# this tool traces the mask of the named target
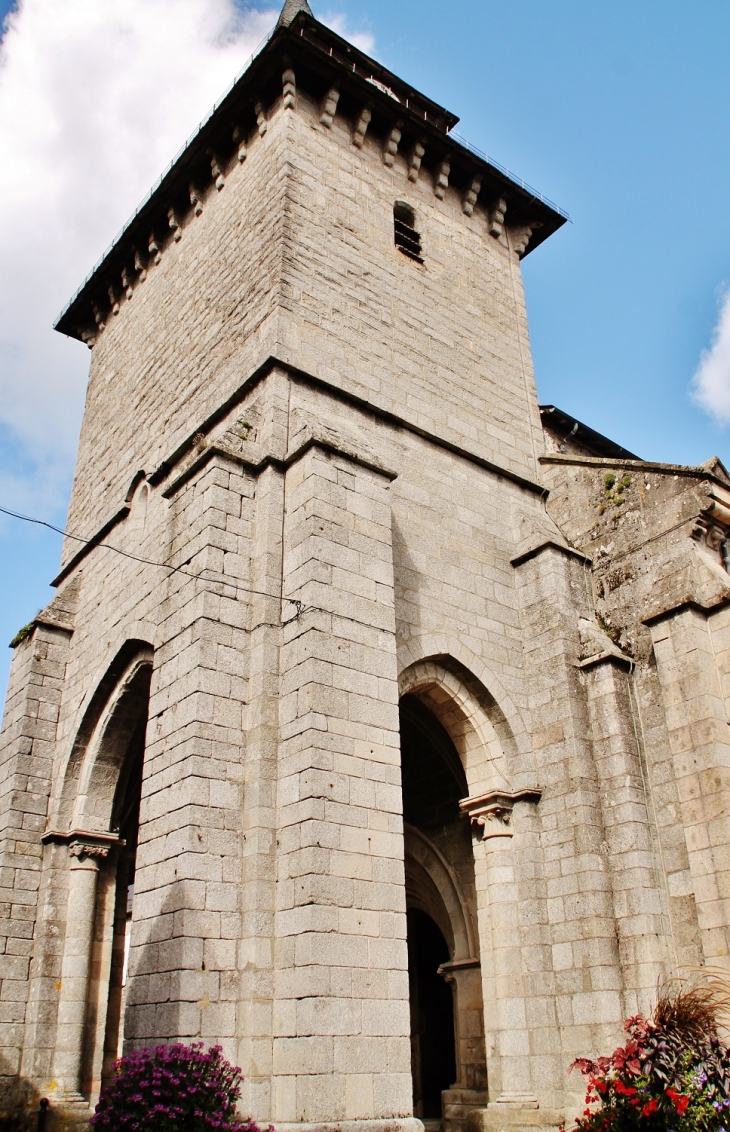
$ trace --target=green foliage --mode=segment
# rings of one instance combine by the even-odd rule
[[[35,621],[34,619],[18,631],[10,643],[9,647],[14,648],[16,647],[31,635],[35,626]]]
[[[605,473],[604,478],[605,498],[605,502],[599,504],[598,513],[603,514],[605,510],[606,504],[613,504],[615,508],[621,507],[625,503],[624,492],[632,484],[632,478],[630,474],[626,473],[618,481],[615,473]]]

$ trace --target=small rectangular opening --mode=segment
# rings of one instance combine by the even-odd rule
[[[423,263],[420,235],[415,228],[415,215],[413,209],[403,201],[397,201],[394,207],[394,238],[395,246],[405,255],[419,263]]]

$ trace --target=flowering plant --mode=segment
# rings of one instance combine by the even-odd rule
[[[610,1056],[596,1059],[579,1058],[569,1067],[578,1069],[587,1080],[586,1108],[582,1117],[575,1122],[575,1132],[730,1132],[730,1050],[722,1044],[718,1035],[718,1015],[727,1004],[714,988],[695,986],[671,991],[661,996],[651,1018],[638,1015],[627,1020],[624,1028],[630,1038]]]
[[[236,1115],[236,1103],[240,1096],[242,1079],[241,1069],[232,1066],[223,1058],[221,1048],[217,1046],[205,1051],[202,1042],[188,1046],[177,1044],[136,1051],[118,1061],[115,1066],[113,1079],[103,1091],[90,1122],[96,1132],[193,1132],[262,1132],[251,1120],[241,1121]]]

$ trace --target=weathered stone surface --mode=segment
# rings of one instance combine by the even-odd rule
[[[84,1122],[119,1050],[178,1039],[217,1042],[246,1075],[242,1110],[282,1128],[414,1132],[430,1085],[413,1067],[423,1038],[413,913],[425,914],[441,935],[440,975],[452,991],[455,1067],[443,1094],[444,1130],[556,1127],[581,1101],[565,1071],[572,1058],[614,1048],[624,1016],[649,1007],[658,982],[684,964],[728,960],[730,597],[724,538],[730,525],[730,480],[718,462],[694,469],[645,464],[606,441],[540,426],[518,261],[557,213],[530,214],[530,197],[445,135],[450,116],[362,57],[324,66],[309,40],[335,42],[303,5],[293,5],[232,103],[224,103],[182,164],[146,206],[162,216],[135,238],[125,294],[100,267],[93,330],[75,324],[85,290],[60,325],[94,345],[69,525],[91,541],[65,547],[58,596],[16,646],[0,748],[0,1106],[33,1108],[47,1094],[58,1128]],[[394,204],[411,207],[423,264],[394,245]]]

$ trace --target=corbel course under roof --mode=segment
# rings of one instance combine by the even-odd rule
[[[348,106],[358,114],[365,104],[372,108],[372,132],[383,133],[391,128],[396,119],[402,124],[405,141],[424,139],[431,162],[451,164],[450,182],[465,191],[480,178],[482,200],[505,199],[509,225],[536,225],[530,251],[566,222],[566,214],[450,134],[459,119],[397,77],[313,17],[301,6],[289,25],[280,21],[262,48],[162,177],[78,290],[56,322],[54,328],[71,337],[91,342],[108,306],[109,281],[121,279],[139,259],[138,248],[147,248],[151,237],[157,245],[179,238],[181,219],[190,209],[190,185],[204,192],[214,179],[213,168],[235,161],[234,129],[247,128],[251,135],[257,127],[257,105],[271,106],[281,95],[282,58],[286,57],[296,73],[297,87],[321,98],[336,84],[341,93],[340,110],[346,113]]]

